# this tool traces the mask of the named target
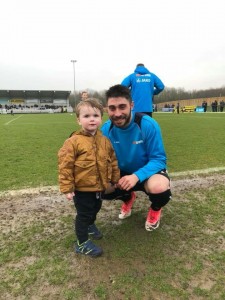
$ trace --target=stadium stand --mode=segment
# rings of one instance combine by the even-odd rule
[[[73,110],[69,103],[69,96],[72,91],[58,91],[44,90],[40,91],[36,90],[0,90],[0,113],[4,114],[13,113],[47,113],[68,112],[72,112]]]

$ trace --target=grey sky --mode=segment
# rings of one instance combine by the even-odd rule
[[[0,34],[1,38],[0,57],[0,89],[27,89],[73,90],[73,67],[70,59],[75,59],[76,89],[80,90],[87,89],[102,90],[122,81],[124,77],[133,72],[137,63],[144,63],[147,68],[160,77],[167,87],[182,87],[187,90],[198,89],[217,88],[225,85],[225,41],[224,37],[225,23],[223,0],[206,1],[196,0],[184,1],[144,0],[140,1],[128,0],[115,1],[99,0],[6,0],[1,5]]]

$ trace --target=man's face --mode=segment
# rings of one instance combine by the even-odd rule
[[[108,98],[108,114],[110,119],[115,126],[120,127],[124,127],[128,125],[130,121],[131,117],[131,110],[133,107],[133,101],[131,104],[126,98],[122,97],[111,97],[113,98]]]

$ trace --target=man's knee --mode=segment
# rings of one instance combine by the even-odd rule
[[[163,175],[164,173],[162,174],[155,174],[150,177],[146,182],[145,185],[145,189],[148,194],[159,194],[170,188],[170,180],[168,177],[168,176]]]
[[[169,189],[161,193],[155,194],[149,193],[149,198],[152,203],[151,207],[152,207],[153,210],[158,210],[160,209],[168,203],[172,197],[171,190]]]

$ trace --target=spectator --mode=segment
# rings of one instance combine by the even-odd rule
[[[225,104],[224,100],[221,100],[220,103],[220,112],[224,112],[223,111]]]
[[[207,112],[207,102],[205,100],[202,102],[202,106],[204,110],[204,112]]]
[[[87,99],[88,99],[88,92],[86,91],[82,91],[81,96],[81,101],[83,101]]]
[[[145,68],[144,64],[140,63],[136,67],[133,73],[128,76],[123,80],[121,84],[131,89],[131,96],[134,103],[133,112],[142,112],[152,117],[153,105],[153,97],[163,91],[164,87],[163,83],[156,75],[152,73],[146,68]]]
[[[211,103],[212,111],[213,112],[217,112],[217,101],[216,100]]]
[[[215,112],[219,111],[218,110],[218,104],[217,100],[213,101],[215,102]]]

